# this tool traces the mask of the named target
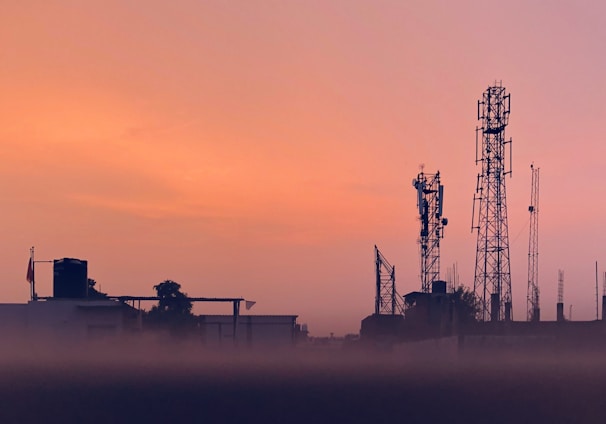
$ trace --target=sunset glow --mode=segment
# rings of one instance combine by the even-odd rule
[[[558,268],[565,271],[565,306],[573,305],[573,319],[595,319],[595,260],[605,271],[606,195],[602,165],[606,150],[603,138],[606,58],[602,52],[606,31],[602,21],[606,9],[601,2],[357,1],[150,1],[14,2],[3,7],[0,29],[0,175],[2,255],[1,302],[26,302],[30,290],[24,278],[31,245],[40,259],[72,257],[88,260],[89,274],[111,295],[153,295],[152,286],[165,279],[177,280],[191,296],[239,296],[256,301],[255,314],[293,314],[316,335],[357,333],[361,319],[374,311],[373,245],[377,244],[396,269],[398,291],[402,294],[420,289],[415,191],[410,184],[423,163],[426,172],[440,171],[445,189],[444,215],[450,220],[441,246],[443,278],[448,267],[457,262],[462,284],[473,286],[476,235],[470,232],[473,194],[479,169],[475,164],[476,103],[488,85],[500,80],[511,94],[511,119],[505,136],[513,138],[513,175],[507,182],[514,320],[525,320],[531,162],[541,169],[539,240],[539,281],[542,319],[555,320]],[[51,295],[52,269],[41,264],[37,270],[38,294]]]

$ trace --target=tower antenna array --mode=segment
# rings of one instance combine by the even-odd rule
[[[540,321],[540,316],[538,274],[539,269],[538,264],[538,217],[539,207],[539,168],[535,168],[531,163],[531,202],[529,208],[530,215],[529,234],[528,273],[527,306],[527,317],[528,321]]]
[[[375,261],[376,283],[375,314],[388,315],[403,314],[403,305],[396,290],[395,279],[395,266],[391,265],[375,245]]]
[[[444,187],[440,182],[440,175],[439,171],[434,174],[429,174],[421,171],[413,181],[413,186],[417,192],[417,204],[420,222],[420,235],[418,241],[420,249],[420,265],[421,291],[427,293],[431,291],[432,283],[440,278],[440,241],[444,236],[444,227],[448,222],[447,218],[442,217],[443,207]]]
[[[474,292],[479,302],[479,319],[486,321],[489,317],[491,321],[510,320],[512,311],[511,277],[506,199],[505,176],[511,173],[511,139],[505,141],[505,128],[508,124],[510,112],[510,96],[499,82],[484,91],[482,100],[478,101],[478,120],[482,120],[482,126],[476,129],[476,164],[481,163],[482,170],[477,177],[477,184],[473,205],[472,231],[477,230],[476,258],[474,280]],[[509,153],[509,170],[506,169],[506,158]],[[481,134],[481,145],[478,139]],[[509,143],[509,149],[505,148]]]

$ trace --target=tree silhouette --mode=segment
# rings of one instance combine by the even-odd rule
[[[99,291],[95,288],[96,282],[94,279],[89,278],[87,279],[88,289],[88,298],[91,299],[107,299],[108,295],[105,293]]]
[[[153,306],[148,315],[148,317],[152,324],[160,326],[168,326],[173,333],[178,332],[183,329],[187,328],[193,323],[192,302],[187,298],[187,294],[181,291],[181,285],[171,280],[166,280],[152,287],[156,290],[159,300],[158,305]]]
[[[473,291],[461,285],[453,292],[452,298],[457,318],[461,324],[466,324],[474,322],[477,320],[477,316],[480,310],[479,303]]]

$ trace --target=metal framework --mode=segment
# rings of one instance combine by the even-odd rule
[[[507,174],[511,175],[511,139],[505,141],[505,128],[508,124],[510,112],[510,96],[499,82],[484,91],[482,100],[478,101],[478,120],[482,120],[482,126],[476,129],[476,164],[481,163],[482,171],[477,177],[477,184],[473,205],[472,231],[477,230],[476,260],[474,278],[474,292],[479,302],[479,320],[486,321],[489,317],[491,321],[510,320],[512,312],[511,280],[505,178]],[[509,153],[509,170],[506,169],[506,158]],[[479,145],[479,135],[481,135],[481,145]],[[505,148],[509,143],[509,149]]]
[[[391,265],[375,245],[375,253],[376,288],[375,309],[375,314],[388,315],[403,314],[403,304],[396,290],[395,275],[395,267]]]
[[[440,241],[444,236],[444,228],[447,224],[448,220],[442,217],[443,207],[444,186],[440,182],[440,173],[428,174],[421,171],[413,181],[413,186],[417,192],[417,203],[420,222],[420,235],[418,241],[420,252],[420,269],[421,291],[427,293],[431,292],[432,283],[440,279]]]
[[[527,317],[528,321],[540,321],[540,316],[539,294],[538,279],[538,257],[539,253],[538,248],[539,188],[539,168],[535,168],[531,163],[531,200],[529,208],[530,215],[529,228],[529,242],[528,265],[527,311]]]
[[[564,271],[558,269],[558,300],[556,306],[556,319],[559,323],[565,321],[563,300],[564,296]],[[571,310],[569,314],[569,320],[571,317]]]

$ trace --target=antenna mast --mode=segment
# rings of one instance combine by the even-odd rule
[[[474,194],[472,230],[477,229],[477,240],[474,282],[474,292],[480,304],[479,317],[484,322],[490,317],[490,321],[511,320],[512,304],[510,263],[506,199],[505,176],[511,173],[511,139],[505,141],[505,128],[508,124],[510,112],[510,96],[499,82],[484,91],[482,100],[478,101],[478,120],[482,120],[482,127],[476,129],[476,165],[481,162],[482,170],[478,175],[476,193]],[[506,170],[505,159],[509,153],[509,170]],[[478,135],[481,135],[481,146],[478,145]],[[476,221],[476,204],[478,212]],[[509,149],[505,148],[509,143]]]
[[[599,292],[598,273],[598,263],[596,260],[595,265],[595,283],[596,303],[596,320],[600,319],[599,318]]]
[[[564,286],[564,270],[558,270],[558,299],[556,307],[557,307],[557,321],[564,321],[564,310],[563,306]]]
[[[440,241],[444,236],[444,228],[447,224],[448,220],[442,216],[443,206],[444,187],[440,182],[440,173],[428,174],[421,171],[413,181],[413,186],[417,192],[417,204],[420,222],[420,235],[418,241],[420,249],[420,265],[421,291],[427,293],[431,292],[432,283],[440,279]]]
[[[448,292],[453,293],[455,292],[456,288],[460,287],[459,286],[459,282],[458,265],[456,262],[452,265],[452,268],[448,268],[447,271],[447,286]]]
[[[528,278],[527,301],[527,317],[528,321],[540,321],[540,316],[538,274],[539,269],[538,264],[538,228],[539,196],[539,168],[535,168],[531,163],[531,203],[529,207],[530,217],[529,253],[528,254]]]
[[[395,283],[395,267],[390,264],[375,244],[375,261],[376,283],[375,314],[388,315],[403,314],[403,306],[397,293]]]

